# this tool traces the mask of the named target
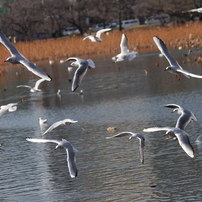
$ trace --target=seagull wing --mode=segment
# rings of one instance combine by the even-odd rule
[[[128,53],[129,52],[128,41],[128,40],[125,34],[122,34],[122,37],[120,45],[121,51],[121,53]]]
[[[122,137],[130,135],[131,135],[135,134],[131,132],[123,132],[119,133],[110,137],[106,137],[106,139],[109,139],[117,137]]]
[[[28,88],[31,89],[33,87],[26,85],[20,85],[16,86],[17,88],[22,87]]]
[[[45,139],[35,138],[27,137],[26,140],[30,142],[42,143],[53,142],[51,143],[61,144],[62,141],[50,139]]]
[[[151,132],[162,131],[166,131],[174,129],[175,128],[169,127],[150,127],[152,128],[147,128],[143,129],[143,132]]]
[[[21,55],[18,51],[16,47],[11,43],[1,30],[0,31],[0,42],[7,48],[11,55]]]
[[[94,61],[93,63],[92,59],[87,59],[88,65],[89,66],[92,68],[95,68],[96,67]]]
[[[186,77],[186,75],[191,77],[198,78],[202,78],[202,76],[200,75],[194,74],[189,72],[189,71],[182,69],[177,69],[176,71],[185,75]]]
[[[109,31],[111,31],[111,28],[105,28],[107,29],[102,29],[96,32],[96,37],[100,38],[102,33]]]
[[[69,171],[71,178],[73,178],[77,176],[78,172],[77,166],[76,164],[75,151],[74,147],[68,142],[69,141],[63,140],[63,145],[61,145],[65,148],[67,155],[67,162]]]
[[[188,155],[192,158],[194,158],[194,151],[193,147],[190,142],[188,137],[187,133],[181,130],[182,131],[179,131],[175,132],[176,137],[177,137],[179,143],[182,148],[187,154]]]
[[[73,92],[78,88],[81,83],[82,80],[86,73],[88,69],[88,63],[87,61],[85,62],[80,63],[80,64],[76,71],[75,71],[72,83],[72,90]]]
[[[178,63],[172,55],[171,55],[163,41],[159,38],[155,36],[154,35],[153,39],[161,53],[165,56],[171,66],[176,66],[180,68],[181,69],[182,69]]]
[[[51,81],[51,77],[44,72],[44,71],[40,69],[32,63],[29,61],[24,57],[23,57],[18,61],[25,66],[28,70],[32,72],[36,75],[48,81]]]
[[[192,116],[191,112],[187,112],[189,113],[183,113],[178,119],[176,124],[176,128],[181,128],[179,129],[184,130],[191,120],[191,116]]]
[[[88,36],[87,36],[84,38],[82,39],[84,40],[88,39],[93,40],[94,38],[94,36],[90,35]]]
[[[54,129],[59,126],[63,124],[65,124],[63,120],[61,121],[59,121],[52,124],[42,135],[42,136],[46,134]]]
[[[176,109],[174,108],[181,108],[179,105],[175,104],[166,104],[168,105],[164,105],[164,107],[172,108]]]
[[[137,136],[137,137],[139,140],[139,149],[141,161],[142,164],[144,164],[144,153],[145,139],[143,135],[138,133]]]
[[[42,78],[42,79],[37,80],[35,84],[34,89],[38,89],[39,85],[46,80]]]

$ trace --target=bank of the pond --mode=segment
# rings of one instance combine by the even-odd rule
[[[42,40],[38,40],[30,42],[19,42],[15,44],[19,51],[28,59],[33,62],[37,61],[46,60],[58,60],[67,58],[73,56],[87,58],[97,55],[104,55],[113,56],[117,54],[120,50],[120,43],[122,32],[116,30],[112,30],[112,31],[102,35],[101,37],[103,41],[99,43],[93,43],[89,40],[83,41],[84,36],[65,37],[61,38]],[[153,36],[157,36],[161,38],[171,49],[176,48],[180,46],[186,48],[196,47],[200,47],[202,43],[202,36],[201,32],[202,28],[202,23],[191,23],[193,24],[179,25],[181,26],[153,27],[139,27],[134,29],[128,30],[123,31],[128,37],[130,49],[140,52],[149,52],[157,50],[157,48],[152,38]],[[0,47],[1,55],[0,67],[2,72],[4,68],[4,60],[11,55],[2,44]]]

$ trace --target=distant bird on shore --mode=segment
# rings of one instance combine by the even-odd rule
[[[55,61],[51,60],[49,60],[49,65],[52,66],[54,65]]]
[[[43,82],[47,80],[43,79],[40,79],[38,80],[37,80],[34,87],[32,88],[31,86],[27,85],[20,85],[16,86],[18,88],[23,87],[31,89],[30,90],[30,92],[40,92],[41,90],[40,88],[39,90],[39,85]]]
[[[120,53],[117,55],[113,57],[112,56],[112,60],[116,63],[116,62],[120,62],[126,60],[127,58],[130,62],[131,61],[136,57],[137,53],[138,52],[133,51],[129,52],[128,40],[125,34],[122,34],[122,37],[120,45],[121,53]]]
[[[180,80],[181,77],[180,76],[182,75],[188,78],[192,77],[196,78],[200,78],[201,80],[202,76],[200,75],[194,74],[189,72],[189,71],[183,69],[178,63],[172,55],[171,55],[163,41],[159,38],[155,36],[154,35],[153,39],[156,44],[158,48],[161,52],[166,58],[168,61],[170,65],[171,66],[166,67],[165,71],[167,71],[175,75],[178,80]]]
[[[129,140],[130,140],[134,138],[140,139],[139,140],[139,148],[141,163],[144,164],[144,150],[145,142],[145,138],[142,134],[138,133],[128,132],[123,132],[119,133],[115,135],[110,137],[106,137],[106,139],[110,139],[113,138],[126,136],[130,135]]]
[[[164,107],[173,108],[173,113],[176,112],[176,113],[181,115],[180,116],[178,119],[175,127],[177,128],[181,128],[179,129],[184,130],[188,124],[189,124],[191,120],[197,121],[197,120],[194,114],[190,111],[178,105],[174,104],[166,104],[168,105],[164,105]]]
[[[194,158],[194,149],[189,140],[188,134],[185,131],[178,128],[168,127],[152,127],[150,128],[146,128],[142,130],[145,132],[151,132],[162,131],[166,131],[166,134],[164,135],[173,135],[173,134],[175,135],[177,139],[179,144],[183,150],[184,150],[186,154],[192,158]]]
[[[63,141],[48,139],[42,139],[27,137],[26,140],[30,142],[42,143],[46,143],[51,142],[51,143],[55,143],[58,145],[55,147],[55,151],[56,150],[60,147],[64,148],[66,150],[67,156],[67,161],[70,177],[73,178],[77,177],[78,171],[76,163],[75,152],[77,152],[77,150],[75,149],[71,143],[64,139],[61,140]]]
[[[182,11],[182,13],[191,12],[195,12],[202,13],[202,7],[199,8],[193,9],[191,9],[186,11]]]
[[[74,67],[78,67],[75,72],[74,75],[72,85],[72,90],[73,92],[77,90],[76,89],[80,86],[82,80],[86,73],[89,67],[90,68],[95,68],[95,64],[94,63],[91,59],[87,59],[87,60],[75,57],[71,57],[69,58],[64,62],[70,61],[74,61],[70,64]]]
[[[89,39],[93,42],[101,42],[102,41],[101,36],[102,33],[106,32],[111,31],[111,28],[105,28],[107,29],[102,29],[98,31],[97,31],[95,36],[91,35],[87,36],[84,38],[82,39],[84,40]]]
[[[32,63],[24,57],[8,39],[0,29],[0,42],[7,48],[11,55],[11,57],[7,58],[5,62],[10,62],[12,64],[21,64],[25,66],[28,70],[32,72],[36,75],[48,81],[52,80],[51,79],[51,77],[45,73],[45,72],[40,69],[34,64]]]
[[[17,107],[18,103],[8,103],[10,104],[0,106],[0,116],[4,114],[6,111],[13,112],[17,110]]]

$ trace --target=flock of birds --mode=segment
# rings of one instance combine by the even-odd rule
[[[165,131],[165,134],[174,139],[177,139],[179,144],[186,154],[192,158],[195,156],[194,149],[189,140],[188,134],[185,131],[186,126],[188,125],[191,120],[198,121],[192,112],[178,105],[174,104],[168,104],[164,107],[172,108],[174,112],[180,114],[175,127],[155,127],[147,128],[143,129],[143,132],[148,132]],[[9,62],[13,64],[20,64],[24,65],[27,69],[36,75],[40,77],[40,78],[36,83],[34,87],[26,85],[20,85],[16,88],[24,87],[29,88],[31,92],[36,92],[40,91],[39,86],[42,82],[47,81],[51,81],[52,79],[48,74],[40,69],[33,63],[26,59],[7,38],[1,30],[0,33],[0,42],[7,48],[11,55],[11,57],[7,58],[5,62]],[[65,149],[67,154],[67,161],[70,177],[73,178],[77,176],[78,172],[75,155],[76,150],[71,143],[64,139],[60,140],[27,137],[26,140],[30,142],[43,143],[51,142],[57,144],[55,150],[61,147]],[[160,50],[161,54],[165,56],[168,61],[170,65],[165,70],[175,75],[179,81],[182,75],[188,78],[193,77],[198,78],[202,78],[201,75],[194,74],[182,68],[168,50],[166,46],[162,40],[156,36],[154,36],[153,39],[159,50]],[[94,63],[91,59],[83,59],[75,57],[70,57],[62,62],[71,62],[71,66],[77,68],[74,74],[72,84],[72,89],[73,93],[80,85],[82,80],[86,73],[89,68],[94,68],[96,67]],[[120,62],[126,60],[131,61],[136,57],[138,53],[134,51],[130,51],[128,44],[128,40],[125,34],[122,34],[120,46],[121,52],[111,59],[115,62]],[[138,133],[128,132],[122,132],[116,135],[106,138],[109,139],[118,137],[129,136],[129,140],[136,138],[139,140],[139,146],[140,158],[142,165],[144,162],[144,150],[146,138],[142,134]],[[69,119],[65,119],[52,124],[49,128],[43,132],[43,136],[50,132],[55,128],[63,124],[77,123],[79,122]],[[107,32],[111,31],[110,27],[109,29],[103,29],[98,31],[95,36],[91,35],[90,36],[86,36],[83,40],[89,39],[93,42],[102,42],[101,34]],[[18,103],[10,103],[10,104],[1,106],[0,109],[0,116],[7,111],[16,111]],[[47,123],[46,122],[47,120],[39,118],[40,127]],[[197,141],[202,141],[199,137]]]

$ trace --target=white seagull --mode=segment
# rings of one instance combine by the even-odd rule
[[[48,126],[47,121],[47,119],[42,119],[40,116],[39,118],[39,122],[41,133],[44,133],[46,130]]]
[[[39,118],[39,124],[42,125],[46,123],[47,123],[47,119],[42,119],[40,116]]]
[[[144,132],[151,132],[162,131],[166,131],[166,135],[172,135],[174,134],[178,140],[179,145],[180,145],[187,155],[191,157],[192,158],[194,158],[194,151],[193,147],[190,142],[189,139],[188,135],[185,131],[178,128],[168,127],[153,127],[149,128],[143,129]]]
[[[134,138],[140,139],[139,140],[139,148],[141,163],[144,164],[144,150],[145,142],[145,138],[142,134],[138,133],[128,132],[123,132],[119,133],[115,135],[110,137],[106,137],[106,139],[109,139],[117,137],[121,137],[130,135],[129,140],[133,139]]]
[[[61,125],[64,125],[73,123],[77,123],[79,121],[75,121],[70,119],[63,119],[65,120],[58,121],[52,124],[42,135],[42,136],[46,134],[51,131],[57,127]]]
[[[202,13],[202,7],[199,8],[193,9],[191,9],[186,11],[182,11],[182,13],[191,12],[195,12]]]
[[[87,60],[75,57],[71,57],[69,58],[64,62],[70,61],[74,61],[70,64],[74,67],[78,67],[75,72],[74,75],[72,85],[72,90],[73,92],[78,88],[81,83],[82,80],[88,69],[89,68],[95,68],[95,66],[94,62],[90,59]]]
[[[202,78],[202,76],[201,75],[197,75],[189,72],[189,71],[183,69],[178,63],[172,55],[171,55],[163,41],[159,38],[155,36],[154,35],[153,39],[156,44],[158,48],[161,52],[166,58],[168,61],[170,65],[171,66],[166,67],[165,71],[167,71],[175,75],[178,79],[179,80],[180,80],[180,76],[182,75],[188,78],[192,77],[197,78]]]
[[[40,79],[38,80],[37,80],[34,87],[32,88],[31,86],[27,85],[20,85],[16,86],[17,88],[22,87],[29,88],[30,90],[30,92],[38,92],[42,90],[40,88],[39,90],[39,85],[43,82],[47,80],[43,79]]]
[[[63,138],[62,141],[49,139],[42,139],[27,137],[26,140],[30,142],[42,143],[53,142],[51,143],[55,143],[58,145],[55,148],[56,151],[57,149],[57,148],[61,147],[65,149],[67,153],[67,161],[70,177],[73,178],[77,177],[78,172],[76,164],[75,152],[77,152],[77,151],[73,146],[73,145]]]
[[[84,38],[82,39],[84,40],[89,39],[93,42],[101,42],[102,41],[101,36],[102,33],[106,32],[111,31],[111,28],[105,28],[107,29],[102,29],[98,31],[97,31],[95,36],[91,35],[87,36]]]
[[[17,107],[18,103],[8,103],[10,104],[0,106],[0,116],[4,114],[6,111],[13,112],[17,110]]]
[[[197,119],[194,114],[190,111],[176,104],[166,104],[168,105],[164,105],[164,107],[172,108],[175,109],[171,112],[177,112],[175,113],[180,114],[180,116],[177,121],[175,128],[181,128],[179,129],[184,130],[188,124],[189,124],[191,120],[197,121]]]
[[[117,55],[113,57],[112,58],[113,61],[115,62],[119,62],[123,61],[127,59],[130,61],[131,61],[136,57],[137,53],[138,52],[133,51],[129,52],[128,41],[128,40],[125,34],[122,34],[122,37],[120,45],[121,53],[120,53]]]
[[[28,70],[32,72],[36,75],[48,81],[52,80],[51,79],[51,77],[45,73],[45,72],[40,69],[34,64],[32,63],[24,57],[8,39],[0,29],[0,42],[7,48],[11,55],[11,57],[7,58],[5,62],[10,62],[12,64],[21,64],[25,66]]]

